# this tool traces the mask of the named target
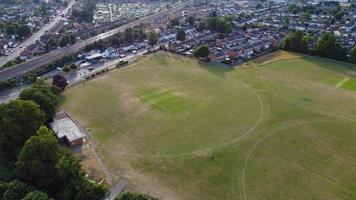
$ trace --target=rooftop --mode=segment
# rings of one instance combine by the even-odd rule
[[[54,122],[50,123],[50,126],[59,139],[65,138],[70,142],[72,142],[78,139],[84,138],[85,136],[79,128],[73,121],[72,119],[67,116],[65,112],[61,111],[62,112],[57,113],[55,117]]]

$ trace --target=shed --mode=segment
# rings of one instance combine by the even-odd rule
[[[76,124],[64,111],[61,111],[57,113],[56,114],[53,122],[49,124],[49,125],[56,135],[59,140],[66,143],[71,147],[77,146],[78,145],[83,144],[85,136],[85,135],[82,131]]]

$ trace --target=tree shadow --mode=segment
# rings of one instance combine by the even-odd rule
[[[349,77],[356,78],[356,65],[342,61],[335,60],[321,57],[305,55],[303,59],[316,65],[323,68],[342,74]]]
[[[220,64],[212,63],[208,63],[204,61],[198,61],[198,66],[214,75],[223,78],[225,78],[225,73],[229,72],[230,71],[234,70],[234,68],[233,66],[229,66]]]

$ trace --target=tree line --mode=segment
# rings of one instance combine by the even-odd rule
[[[336,37],[333,32],[324,32],[318,37],[305,33],[301,31],[294,31],[286,36],[283,40],[281,44],[281,48],[286,50],[299,52],[312,55],[317,55],[323,57],[344,61],[348,61],[352,63],[356,63],[356,46],[349,51],[336,41]]]
[[[79,161],[74,157],[70,151],[59,146],[58,141],[53,132],[45,126],[50,121],[52,116],[55,112],[59,102],[58,96],[63,88],[48,85],[42,81],[38,81],[33,86],[22,91],[18,99],[0,105],[0,171],[7,175],[0,175],[0,200],[46,200],[53,199],[70,200],[74,199],[79,200],[97,200],[102,198],[107,192],[107,187],[91,182],[85,178],[85,173],[82,169]]]

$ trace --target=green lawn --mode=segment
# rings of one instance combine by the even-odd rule
[[[356,91],[356,79],[352,79],[348,80],[345,84],[342,85],[343,88],[353,91]]]
[[[98,142],[97,150],[114,173],[130,179],[130,189],[151,194],[163,199],[356,199],[356,119],[355,92],[334,86],[346,77],[352,78],[341,87],[343,87],[356,77],[355,67],[344,63],[309,56],[293,58],[285,52],[278,52],[278,57],[285,53],[285,60],[270,62],[256,67],[243,69],[232,69],[209,65],[187,58],[165,53],[157,53],[143,58],[127,67],[74,87],[66,91],[63,107],[80,121],[92,134]]]

